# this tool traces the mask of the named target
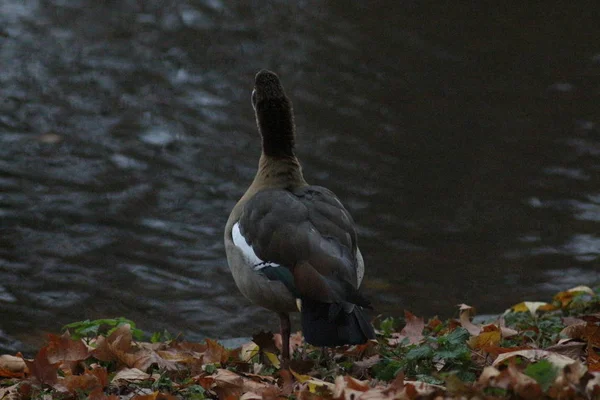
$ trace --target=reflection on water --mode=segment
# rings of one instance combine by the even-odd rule
[[[565,8],[558,13],[535,6],[486,13],[425,3],[339,6],[323,4],[265,2],[258,5],[212,1],[120,1],[5,0],[0,5],[0,304],[0,348],[9,351],[30,349],[43,340],[42,331],[55,331],[68,322],[89,318],[127,316],[149,331],[168,329],[196,340],[206,335],[221,337],[247,335],[276,322],[269,313],[250,305],[237,291],[228,273],[221,236],[228,212],[252,178],[260,150],[249,99],[254,73],[265,66],[279,72],[294,102],[297,115],[299,152],[309,182],[331,187],[348,206],[360,227],[360,242],[368,267],[364,288],[380,312],[399,314],[405,308],[419,314],[452,313],[457,302],[474,303],[483,312],[499,311],[521,298],[543,299],[556,290],[599,280],[600,162],[599,100],[600,76],[600,32],[586,11]]]

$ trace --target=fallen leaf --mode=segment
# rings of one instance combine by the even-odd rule
[[[459,318],[461,326],[467,330],[470,334],[475,336],[479,335],[482,329],[481,327],[476,325],[471,322],[471,318],[474,316],[476,311],[475,308],[465,304],[460,304],[459,306],[460,314]]]
[[[527,350],[520,350],[502,354],[497,357],[492,364],[494,367],[507,360],[516,356],[520,356],[527,359],[532,362],[543,360],[547,360],[558,368],[563,368],[568,365],[575,363],[577,361],[572,358],[549,351],[538,349],[531,349]]]
[[[409,339],[409,344],[417,344],[424,338],[422,333],[425,326],[424,319],[416,316],[405,309],[404,313],[406,324],[400,332],[400,335]]]
[[[585,389],[589,399],[596,399],[600,398],[600,372],[592,372],[593,378],[589,380],[587,384]]]
[[[583,339],[588,342],[588,346],[600,347],[600,325],[596,323],[587,322],[582,334]]]
[[[224,369],[218,369],[214,375],[212,376],[213,382],[212,388],[219,394],[219,398],[226,398],[233,396],[235,396],[231,398],[239,398],[243,393],[243,378],[239,375],[231,371]]]
[[[593,289],[590,288],[590,287],[583,285],[582,285],[566,290],[569,292],[576,292],[574,293],[583,292],[589,294],[593,296],[595,294]]]
[[[216,341],[211,339],[206,339],[207,348],[203,356],[202,360],[205,364],[209,364],[218,363],[224,364],[227,360],[229,356],[229,351],[223,346]]]
[[[588,344],[587,350],[588,354],[587,358],[587,362],[589,371],[594,372],[600,372],[600,355],[594,350],[593,346],[589,345]]]
[[[549,304],[545,302],[534,302],[527,301],[516,304],[510,308],[514,312],[528,312],[533,315],[535,315],[538,310],[543,307],[549,306]]]
[[[278,369],[280,368],[280,361],[277,355],[273,353],[266,351],[264,353],[267,358],[271,364],[273,366]]]
[[[311,376],[310,375],[306,375],[300,374],[291,369],[290,370],[291,373],[297,381],[301,383],[304,383],[310,380],[311,378]]]
[[[102,386],[97,377],[93,375],[87,374],[82,375],[70,375],[61,380],[56,384],[53,387],[59,391],[68,392],[75,394],[80,391],[87,392]]]
[[[49,362],[54,363],[64,361],[79,361],[87,359],[89,355],[89,351],[82,339],[76,340],[71,339],[70,334],[67,332],[61,336],[50,334],[48,335],[50,340],[49,340],[47,353]]]
[[[9,355],[0,355],[0,377],[18,378],[22,378],[25,373],[26,365],[23,358]]]
[[[580,320],[581,322],[564,327],[560,333],[561,336],[566,336],[567,338],[574,339],[583,339],[586,323],[586,322],[582,320]]]
[[[417,344],[424,338],[422,333],[425,326],[424,319],[418,317],[406,310],[404,311],[406,324],[400,332],[393,332],[388,340],[388,345],[393,346],[397,345],[405,341],[405,339],[408,339],[408,344]]]
[[[566,356],[575,360],[580,359],[583,355],[586,344],[582,342],[574,341],[571,339],[563,339],[556,344],[545,348],[546,351],[550,351],[558,354]]]
[[[43,384],[54,385],[58,379],[57,370],[58,372],[58,363],[50,363],[47,354],[48,347],[42,347],[36,356],[34,360],[30,361],[28,360],[24,360],[27,366],[30,375],[34,377],[39,382]]]
[[[481,388],[492,387],[494,386],[494,381],[501,373],[497,368],[490,366],[485,366],[477,381],[477,383]]]
[[[0,399],[5,399],[9,400],[14,399],[21,399],[21,397],[19,393],[19,387],[22,386],[20,382],[13,385],[6,387],[0,387]]]
[[[121,370],[112,378],[111,382],[114,383],[120,381],[133,382],[137,382],[147,380],[151,378],[151,375],[144,372],[136,368],[125,368]]]
[[[252,358],[258,354],[260,349],[258,345],[254,342],[250,342],[243,345],[242,346],[240,353],[240,358],[242,361],[249,362]]]

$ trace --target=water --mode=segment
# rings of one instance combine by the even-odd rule
[[[348,207],[360,227],[360,245],[368,265],[364,289],[380,313],[399,315],[404,308],[425,316],[453,314],[457,303],[466,302],[478,306],[480,312],[496,312],[524,299],[547,300],[555,291],[600,280],[600,108],[600,30],[588,10],[522,5],[518,8],[478,10],[418,2],[341,5],[275,2],[168,1],[4,0],[0,2],[0,343],[2,351],[32,350],[64,324],[88,318],[127,316],[148,332],[168,329],[192,339],[249,335],[263,328],[276,328],[276,317],[250,304],[237,292],[226,265],[221,234],[230,210],[252,179],[260,150],[250,99],[254,73],[263,67],[277,71],[295,105],[299,152],[308,182],[331,187]]]

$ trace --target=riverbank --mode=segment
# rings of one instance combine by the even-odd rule
[[[292,336],[293,360],[289,371],[281,369],[278,358],[281,342],[279,335],[263,332],[231,349],[209,338],[203,343],[191,343],[163,332],[146,339],[133,322],[122,318],[79,322],[68,325],[62,335],[49,335],[48,342],[33,359],[25,359],[19,354],[0,356],[0,399],[82,399],[105,400],[128,399],[274,399],[278,398],[345,399],[435,399],[497,399],[514,398],[537,399],[600,399],[600,287],[580,286],[557,294],[549,302],[521,302],[501,315],[483,322],[474,322],[475,308],[464,304],[459,306],[456,319],[441,320],[435,317],[426,321],[407,311],[403,319],[381,318],[375,321],[379,338],[366,344],[324,351],[304,343],[300,332]]]

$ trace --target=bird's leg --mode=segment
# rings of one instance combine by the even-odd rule
[[[288,313],[279,313],[280,321],[280,329],[282,340],[282,368],[287,369],[289,365],[290,356],[289,345],[290,341],[291,325]]]

